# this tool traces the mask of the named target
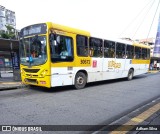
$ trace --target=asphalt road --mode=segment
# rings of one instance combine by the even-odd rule
[[[29,88],[4,91],[0,91],[0,125],[99,125],[108,124],[132,111],[141,106],[160,96],[160,73],[155,74],[146,74],[135,77],[132,81],[128,81],[124,79],[112,80],[103,82],[99,82],[88,84],[86,88],[81,90],[74,90],[74,87],[72,86],[53,88],[50,90],[46,88],[42,88],[32,87]]]

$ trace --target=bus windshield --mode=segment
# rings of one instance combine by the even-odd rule
[[[20,60],[21,64],[29,66],[29,65],[33,66],[43,64],[45,63],[47,59],[46,44],[46,36],[39,36],[37,35],[32,37],[26,38],[24,40],[24,38],[20,40]]]

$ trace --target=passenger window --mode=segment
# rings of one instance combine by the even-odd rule
[[[142,59],[147,59],[147,49],[146,48],[142,48]]]
[[[85,36],[79,35],[78,34],[76,38],[77,48],[77,55],[80,56],[88,56],[88,38]]]
[[[141,59],[141,54],[142,52],[140,47],[135,47],[135,51],[134,56],[135,59]]]
[[[150,49],[147,49],[147,59],[150,59]]]
[[[91,37],[89,41],[90,49],[90,51],[89,52],[91,57],[102,57],[103,53],[102,43],[103,43],[102,39],[95,38]]]
[[[110,58],[114,58],[115,56],[115,42],[111,41],[109,41],[105,40],[104,43],[104,57]]]
[[[116,46],[116,58],[126,58],[125,51],[125,44],[121,43],[118,43],[117,41]]]
[[[128,45],[127,44],[126,51],[126,58],[129,59],[133,59],[134,55],[134,46]]]

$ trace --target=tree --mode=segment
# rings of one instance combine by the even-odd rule
[[[1,30],[0,33],[0,37],[2,38],[9,39],[9,37],[6,33],[5,31]]]
[[[0,34],[1,38],[10,39],[16,39],[16,33],[15,35],[16,31],[15,32],[16,29],[9,25],[6,25],[7,31],[2,31],[1,29]]]

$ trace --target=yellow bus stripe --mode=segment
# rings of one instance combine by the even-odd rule
[[[145,60],[133,59],[132,62],[132,64],[150,64],[150,60]]]

